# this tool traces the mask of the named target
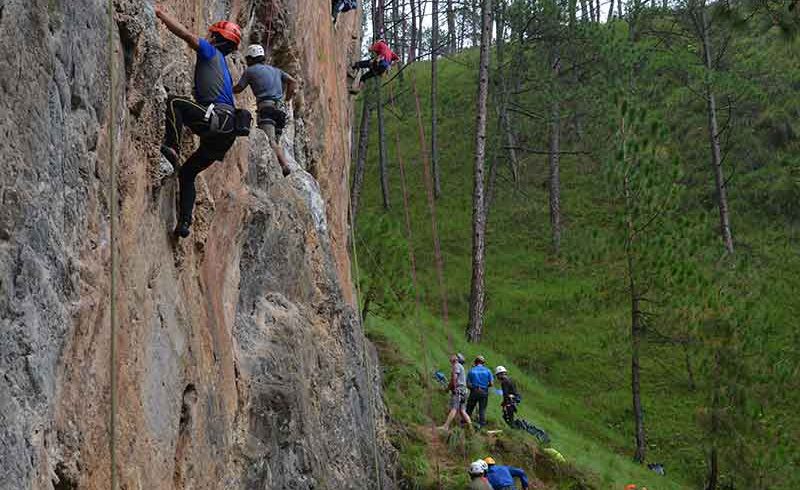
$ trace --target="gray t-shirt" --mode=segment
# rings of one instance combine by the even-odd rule
[[[456,378],[456,391],[466,390],[466,378],[464,366],[457,362],[453,366],[453,370],[455,374]]]
[[[280,69],[264,63],[258,63],[247,68],[237,85],[237,89],[245,89],[249,84],[258,102],[269,100],[279,101],[283,99],[283,83],[289,76]]]

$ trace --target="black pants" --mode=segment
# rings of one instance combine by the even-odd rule
[[[164,144],[179,154],[182,128],[186,126],[195,134],[200,136],[200,144],[197,150],[184,162],[178,173],[180,194],[179,215],[179,221],[191,223],[196,194],[195,180],[198,174],[207,168],[217,160],[222,160],[235,141],[235,136],[232,131],[233,126],[233,118],[227,115],[221,114],[220,127],[223,131],[231,131],[225,134],[209,135],[209,123],[204,120],[207,107],[202,106],[191,99],[183,97],[171,96],[167,99],[166,118],[166,124]]]
[[[481,426],[486,425],[485,414],[488,402],[488,391],[476,389],[471,389],[469,395],[467,402],[467,413],[471,417],[477,403],[479,416],[478,421]]]
[[[356,68],[361,69],[370,69],[361,76],[361,81],[364,82],[370,78],[377,77],[383,74],[387,70],[380,64],[382,63],[377,63],[372,60],[364,60],[356,62],[353,66]]]

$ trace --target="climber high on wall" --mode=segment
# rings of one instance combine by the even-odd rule
[[[210,27],[207,38],[201,38],[191,32],[161,7],[155,6],[156,15],[172,33],[185,41],[197,54],[194,78],[194,99],[171,95],[167,100],[165,137],[161,149],[162,156],[173,168],[178,167],[182,127],[186,126],[201,138],[199,146],[178,170],[180,194],[178,218],[175,234],[183,239],[189,235],[192,221],[192,212],[196,196],[195,183],[196,176],[216,161],[222,160],[233,144],[237,135],[247,134],[250,125],[249,112],[235,110],[232,78],[224,57],[236,50],[241,40],[241,28],[234,23],[225,21],[217,22]]]

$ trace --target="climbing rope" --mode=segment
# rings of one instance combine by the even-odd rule
[[[116,490],[118,486],[116,443],[117,404],[117,303],[117,279],[118,257],[116,246],[117,189],[116,184],[117,168],[115,158],[115,127],[116,117],[114,39],[114,30],[115,26],[113,0],[108,0],[109,22],[108,39],[110,93],[109,104],[110,117],[107,124],[108,130],[109,160],[110,169],[109,178],[110,250],[111,269],[110,274],[110,301],[109,305],[110,313],[110,396],[111,410],[109,425],[109,434],[111,474],[111,490]]]
[[[406,180],[405,166],[401,150],[400,132],[396,130],[395,134],[396,144],[396,150],[401,179],[401,186],[403,198],[405,225],[412,282],[415,300],[415,322],[420,331],[420,343],[422,348],[424,363],[424,378],[426,393],[427,414],[431,424],[432,438],[435,445],[438,441],[438,437],[435,420],[433,416],[433,407],[429,373],[431,373],[429,355],[430,351],[427,344],[426,329],[421,326],[421,294],[418,284],[411,218]],[[393,109],[397,113],[396,100],[392,83],[389,87],[389,97]],[[436,475],[438,487],[442,489],[442,484],[440,467],[436,459]],[[380,83],[379,79],[376,83]]]
[[[416,82],[416,74],[412,71],[411,81],[412,89],[415,99],[415,104],[418,127],[419,145],[423,163],[424,181],[431,220],[432,237],[434,244],[434,254],[438,280],[440,288],[442,317],[444,330],[448,339],[450,350],[454,352],[454,343],[452,335],[448,328],[449,319],[448,310],[447,292],[444,277],[444,266],[440,241],[438,234],[438,227],[436,215],[436,206],[433,188],[432,177],[430,166],[430,158],[426,142],[422,117],[420,98]]]
[[[274,12],[274,0],[265,0],[268,2],[265,6],[265,14],[267,18],[267,23],[266,30],[267,36],[265,45],[271,49],[271,44],[270,44],[272,32],[272,27]]]
[[[360,306],[361,302],[360,273],[358,259],[353,212],[350,188],[351,184],[349,170],[346,179],[348,202],[348,222],[350,239],[353,255],[354,281],[356,292],[356,313],[362,329],[362,362],[367,373],[367,381],[368,399],[373,451],[373,461],[376,486],[378,490],[382,490],[382,474],[378,455],[377,432],[374,403],[375,399],[372,387],[372,369],[367,349],[366,329]],[[336,83],[337,100],[348,100],[348,98],[342,98],[341,83]],[[345,132],[341,132],[342,136],[343,148],[347,148],[347,140]],[[348,111],[352,122],[352,104],[348,104]],[[347,155],[353,152],[346,152]]]

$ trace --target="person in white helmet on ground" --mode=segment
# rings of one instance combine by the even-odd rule
[[[503,418],[506,423],[513,426],[516,410],[516,405],[520,402],[521,398],[512,380],[508,375],[507,369],[503,366],[497,366],[495,369],[495,374],[499,381],[500,379],[503,399],[501,403],[501,407],[503,414]]]
[[[295,79],[280,69],[266,63],[267,52],[261,44],[252,44],[247,48],[245,57],[248,67],[233,90],[237,95],[249,86],[257,99],[258,109],[258,127],[267,134],[270,145],[275,153],[285,177],[291,172],[286,157],[280,144],[281,135],[286,123],[287,117],[284,100],[289,101],[293,97],[298,85]]]
[[[467,490],[493,490],[486,476],[486,472],[488,469],[488,464],[480,459],[471,463],[468,470],[471,480]]]

